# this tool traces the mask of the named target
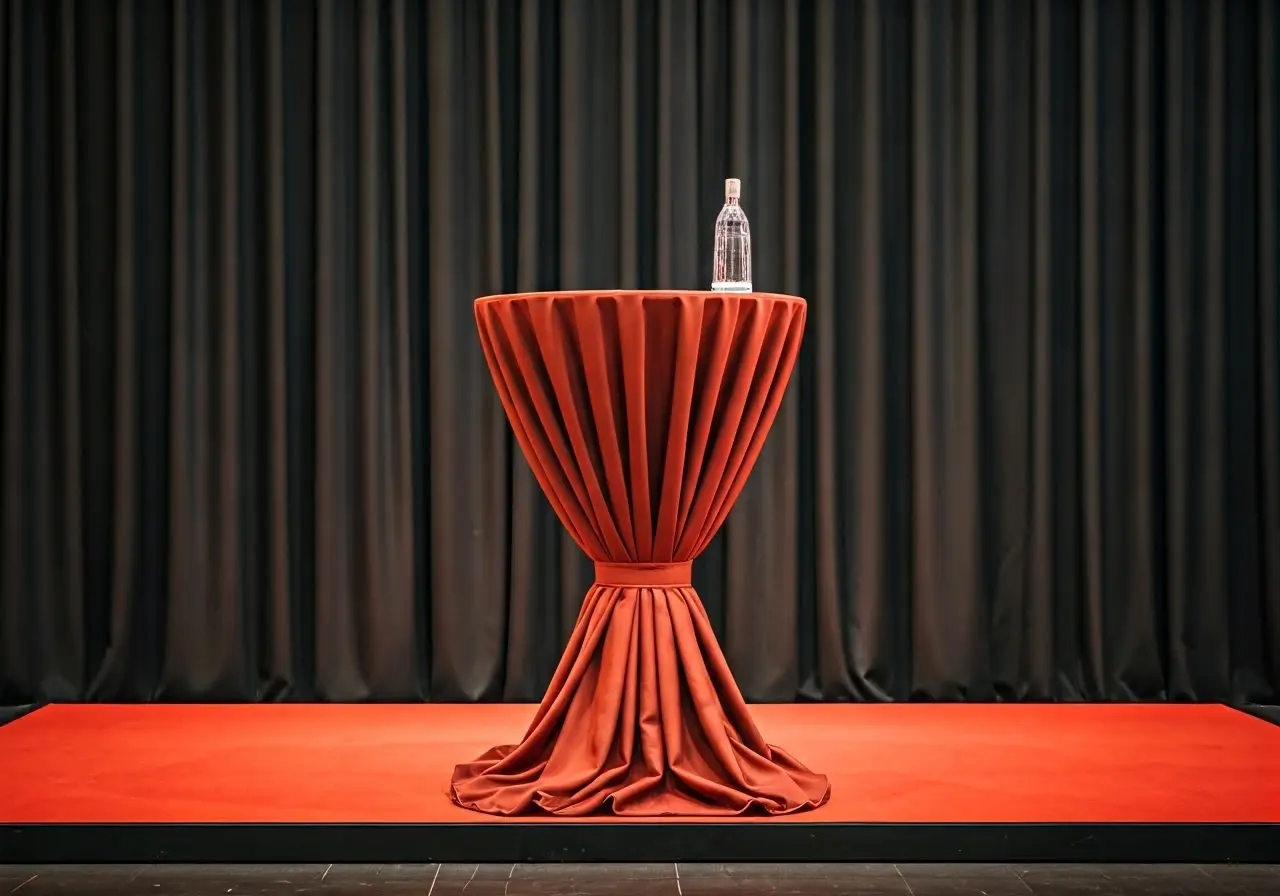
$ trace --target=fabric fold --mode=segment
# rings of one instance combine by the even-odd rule
[[[521,743],[494,748],[455,769],[450,795],[458,805],[492,814],[618,815],[629,816],[783,814],[815,808],[829,799],[829,781],[765,740],[752,721],[691,581],[690,566],[723,523],[757,459],[787,386],[803,335],[806,303],[795,297],[758,294],[608,292],[528,294],[482,298],[474,306],[481,344],[515,436],[558,517],[598,570],[548,691]]]

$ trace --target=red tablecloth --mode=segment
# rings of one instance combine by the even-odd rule
[[[483,350],[516,438],[561,522],[596,565],[596,578],[544,699],[521,744],[498,747],[454,770],[451,797],[462,806],[493,814],[734,815],[754,811],[777,815],[813,808],[829,799],[829,782],[762,738],[731,675],[690,577],[691,564],[723,524],[762,448],[784,394],[801,343],[807,307],[800,298],[764,294],[620,292],[503,295],[476,300],[475,313]]]

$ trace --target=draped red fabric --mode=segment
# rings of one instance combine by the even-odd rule
[[[485,356],[516,438],[557,515],[581,548],[596,562],[596,576],[550,686],[522,742],[496,748],[454,770],[451,798],[462,806],[497,815],[610,813],[621,816],[780,814],[815,808],[829,799],[829,782],[762,738],[732,677],[690,577],[691,565],[723,523],[756,461],[785,391],[802,339],[807,306],[802,299],[774,294],[620,292],[502,295],[477,300],[474,311]]]

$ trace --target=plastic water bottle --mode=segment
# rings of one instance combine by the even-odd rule
[[[717,291],[752,292],[751,243],[749,223],[740,203],[741,184],[739,179],[731,178],[725,181],[725,203],[717,218],[715,232],[712,289]]]

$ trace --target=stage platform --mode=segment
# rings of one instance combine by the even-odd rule
[[[1280,862],[1280,725],[1217,705],[1043,705],[1039,704],[757,705],[751,709],[764,735],[831,780],[832,800],[817,811],[776,818],[497,818],[459,809],[446,796],[452,768],[497,744],[518,742],[536,707],[525,705],[354,705],[270,704],[262,705],[49,705],[0,728],[0,863],[125,862],[390,862],[687,861]]]

